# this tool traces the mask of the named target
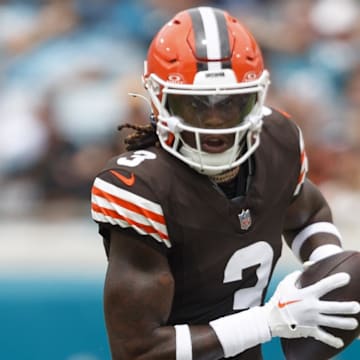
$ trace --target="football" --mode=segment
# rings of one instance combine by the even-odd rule
[[[344,251],[321,260],[308,267],[301,275],[298,281],[298,287],[305,287],[325,277],[336,273],[343,272],[349,273],[351,277],[350,284],[332,291],[322,297],[325,300],[348,301],[360,301],[360,252],[356,251]],[[334,348],[312,338],[285,339],[281,339],[281,343],[284,354],[287,360],[306,360],[310,359],[323,360],[327,360],[341,352],[347,346],[360,335],[360,325],[355,330],[343,330],[324,327],[327,331],[338,337],[342,338],[344,342],[344,347],[339,349]],[[356,317],[360,324],[360,314],[350,315]]]

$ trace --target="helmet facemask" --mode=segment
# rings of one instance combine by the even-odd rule
[[[197,171],[207,175],[215,175],[233,168],[246,161],[259,145],[262,122],[264,101],[269,81],[267,70],[257,80],[239,83],[233,81],[234,75],[230,69],[225,69],[219,86],[213,77],[198,73],[198,85],[195,78],[194,84],[188,85],[165,82],[153,73],[148,77],[145,84],[157,113],[157,133],[162,147],[167,151],[189,165]],[[212,79],[206,82],[205,78]]]

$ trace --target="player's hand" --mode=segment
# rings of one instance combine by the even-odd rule
[[[338,273],[327,277],[310,286],[302,288],[297,288],[295,284],[302,271],[295,271],[284,278],[279,284],[272,298],[264,306],[272,336],[277,336],[285,338],[312,337],[335,348],[339,348],[344,345],[343,340],[323,330],[320,326],[350,330],[355,329],[358,324],[356,318],[341,315],[355,314],[360,312],[360,304],[355,301],[343,301],[345,302],[319,300],[321,297],[332,290],[342,287],[349,283],[350,279],[350,275],[346,273]]]

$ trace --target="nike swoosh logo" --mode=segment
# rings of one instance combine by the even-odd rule
[[[113,170],[110,170],[111,173],[118,179],[126,185],[129,186],[133,186],[135,182],[135,177],[134,173],[131,173],[130,177],[127,177]]]
[[[287,306],[288,305],[302,301],[300,300],[294,300],[283,302],[282,303],[279,299],[278,306],[279,308],[283,308]]]

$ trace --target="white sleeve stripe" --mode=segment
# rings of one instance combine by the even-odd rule
[[[298,126],[299,135],[299,139],[300,159],[300,171],[298,179],[298,182],[294,192],[293,195],[294,196],[298,195],[304,182],[306,178],[306,175],[308,171],[308,163],[307,154],[306,156],[304,141],[301,129]]]
[[[144,225],[125,217],[120,214],[116,213],[116,211],[110,209],[102,208],[97,205],[94,203],[92,203],[92,210],[96,212],[104,215],[108,217],[109,218],[125,220],[129,225],[133,225],[138,227],[150,234],[156,232],[161,238],[168,239],[168,238],[167,234],[162,234],[159,230],[155,228],[150,225]]]
[[[304,172],[306,173],[308,170],[308,161],[307,156],[305,150],[302,150],[301,155],[301,173]]]
[[[306,172],[304,170],[299,176],[298,182],[294,192],[293,195],[294,196],[298,195],[300,191],[301,187],[303,184],[305,180],[306,176]]]
[[[92,212],[94,220],[102,222],[107,222],[114,225],[119,225],[124,228],[131,227],[142,235],[147,235],[151,236],[158,241],[163,241],[168,247],[172,247],[169,239],[165,220],[161,206],[156,203],[118,187],[99,178],[96,178],[92,189]]]
[[[301,127],[298,127],[299,135],[299,141],[300,151],[302,152],[304,149],[305,148],[304,141],[301,129],[299,128]]]
[[[94,220],[105,223],[109,223],[113,225],[119,225],[124,228],[132,227],[137,230],[136,231],[142,235],[149,235],[148,233],[137,227],[133,225],[129,225],[129,223],[120,219],[116,219],[110,216],[108,216],[94,210],[90,210],[92,211],[92,216]],[[159,241],[162,241],[161,238],[156,235],[156,239]]]
[[[120,188],[99,178],[96,178],[94,184],[95,187],[103,191],[120,199],[123,199],[133,204],[140,204],[142,208],[153,212],[162,216],[163,216],[163,212],[161,206],[158,204],[142,197],[133,193]]]
[[[325,258],[332,255],[345,251],[339,246],[334,244],[326,244],[318,247],[313,251],[309,257],[309,261],[311,262],[315,262]]]
[[[140,227],[133,223],[131,224],[130,225],[128,221],[121,220],[120,218],[115,218],[92,209],[92,218],[96,221],[104,223],[109,223],[113,225],[118,225],[122,227],[123,228],[127,228],[131,227],[132,228],[141,235],[148,235],[152,237],[156,240],[160,242],[164,242],[167,247],[170,248],[171,244],[167,237],[162,237],[154,228],[153,231],[146,229],[146,231],[141,227]]]
[[[93,194],[92,198],[92,202],[102,208],[110,210],[114,210],[118,214],[124,217],[124,218],[128,218],[140,224],[145,225],[150,225],[156,229],[160,232],[167,235],[167,229],[165,224],[155,221],[148,217],[138,212],[122,207],[122,206],[110,201],[107,199],[94,194]]]
[[[139,214],[139,215],[143,215],[147,218],[157,222],[165,225],[165,219],[163,215],[159,214],[140,206],[141,205],[134,204],[126,200],[119,198],[93,186],[92,191],[92,198],[98,197],[102,198],[112,204],[117,205],[123,208]]]
[[[341,242],[341,236],[338,230],[334,224],[327,222],[317,222],[306,227],[297,234],[294,239],[291,246],[293,252],[300,260],[300,252],[302,247],[308,238],[317,233],[329,233],[334,235],[338,237]]]
[[[176,325],[174,326],[176,334],[176,360],[192,360],[192,348],[191,335],[189,326],[185,324],[186,325]]]

